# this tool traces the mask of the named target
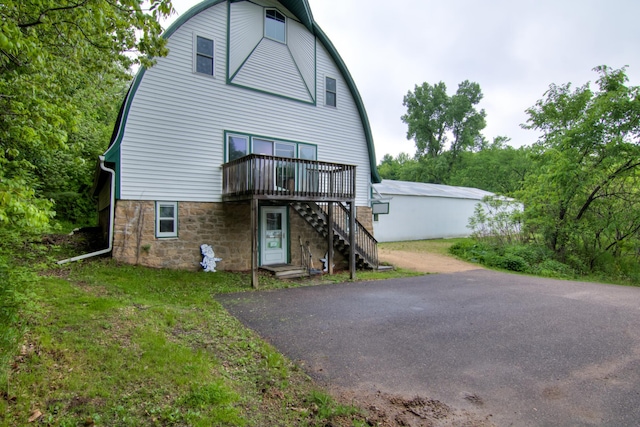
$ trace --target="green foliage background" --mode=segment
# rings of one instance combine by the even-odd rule
[[[516,149],[508,145],[508,137],[498,137],[488,145],[481,136],[475,137],[479,144],[445,145],[450,103],[442,83],[432,86],[426,83],[404,97],[408,112],[402,119],[409,125],[407,137],[416,140],[416,155],[402,153],[395,158],[385,155],[379,166],[380,175],[385,179],[438,183],[478,188],[518,199],[526,207],[522,216],[521,240],[523,244],[547,249],[546,263],[539,271],[562,271],[561,275],[594,274],[640,282],[640,127],[640,87],[628,85],[626,70],[600,66],[594,69],[598,76],[594,89],[590,83],[574,88],[570,83],[562,85],[551,84],[543,98],[527,111],[530,119],[522,126],[538,133],[538,140],[530,146]],[[499,249],[497,255],[477,257],[488,248],[468,251],[458,248],[467,258],[513,270],[534,272],[539,263],[525,267],[516,254],[505,260],[503,253],[512,243],[496,245]]]

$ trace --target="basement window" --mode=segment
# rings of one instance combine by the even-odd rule
[[[178,202],[156,202],[156,237],[161,238],[174,237],[178,236]]]

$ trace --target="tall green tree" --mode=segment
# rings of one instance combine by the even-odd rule
[[[525,177],[532,167],[532,162],[530,156],[530,147],[515,148],[508,145],[509,138],[503,137],[496,137],[492,143],[475,152],[462,152],[459,164],[448,179],[447,184],[461,186],[478,188],[504,195],[513,196],[522,189]]]
[[[425,158],[433,176],[430,181],[440,183],[445,181],[457,162],[462,152],[479,148],[485,143],[481,133],[486,125],[484,109],[478,110],[477,106],[483,97],[479,84],[463,80],[454,95],[448,96],[445,82],[440,82],[433,86],[425,82],[420,86],[416,85],[413,92],[409,91],[403,100],[403,104],[407,109],[407,113],[400,118],[408,125],[407,139],[413,139],[416,145],[416,157]]]
[[[628,80],[625,70],[601,66],[594,69],[599,74],[594,91],[589,83],[573,89],[571,84],[551,85],[545,96],[527,111],[529,118],[524,127],[542,132],[533,149],[537,166],[528,176],[520,196],[526,207],[525,222],[534,236],[540,236],[561,260],[577,256],[591,269],[596,268],[599,261],[609,256],[636,255],[640,240],[640,87],[627,85]]]
[[[97,123],[94,108],[113,101],[113,83],[119,92],[123,83],[130,78],[129,69],[133,64],[152,65],[152,57],[167,54],[166,43],[160,36],[162,29],[157,19],[172,13],[171,0],[152,0],[145,2],[134,0],[3,0],[0,8],[0,229],[35,228],[45,226],[52,214],[52,205],[43,192],[58,165],[64,160],[64,165],[81,163],[87,146],[95,143]]]

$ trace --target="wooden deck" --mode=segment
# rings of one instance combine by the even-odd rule
[[[251,154],[223,165],[223,200],[230,201],[257,199],[300,201],[311,200],[318,202],[325,201],[352,201],[355,197],[355,179],[356,167],[351,165],[332,163],[310,160]]]

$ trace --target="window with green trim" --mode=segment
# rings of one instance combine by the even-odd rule
[[[228,161],[232,161],[245,156],[249,153],[249,137],[244,135],[227,135],[227,157]]]

